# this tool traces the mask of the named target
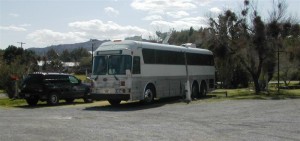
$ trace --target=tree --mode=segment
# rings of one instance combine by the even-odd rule
[[[284,26],[289,21],[284,17],[285,11],[284,1],[278,1],[277,7],[274,5],[274,11],[270,13],[270,18],[269,22],[263,21],[261,16],[258,13],[254,6],[250,4],[249,0],[245,0],[243,10],[241,11],[242,17],[237,17],[235,13],[229,10],[219,16],[217,22],[214,18],[210,18],[210,43],[206,43],[220,60],[220,66],[226,67],[226,69],[234,68],[235,63],[241,64],[251,76],[254,83],[256,93],[260,93],[262,86],[261,80],[265,80],[264,74],[266,74],[270,77],[274,73],[275,61],[275,55],[277,48],[282,47],[283,46],[283,42],[291,33],[287,26]],[[285,30],[282,29],[286,27]]]
[[[62,67],[62,62],[58,59],[54,59],[56,60],[52,60],[48,66],[47,70],[50,71],[57,72],[61,72],[63,68]]]
[[[86,70],[89,74],[91,72],[92,60],[92,58],[90,57],[82,57],[80,61],[80,66],[79,64],[80,69],[78,70],[77,71],[78,74],[85,74]]]
[[[242,54],[239,55],[241,62],[246,69],[250,74],[252,77],[255,87],[256,94],[257,92],[258,94],[261,90],[260,84],[259,83],[259,79],[262,71],[263,65],[265,61],[269,54],[270,55],[274,54],[274,50],[270,48],[268,48],[267,43],[265,31],[265,27],[264,23],[261,19],[261,17],[254,13],[254,17],[252,23],[253,27],[251,30],[247,30],[251,28],[252,27],[248,26],[244,27],[244,31],[247,31],[244,34],[245,39],[249,39],[247,40],[251,42],[248,42],[245,47],[241,50]],[[246,25],[245,21],[243,24]]]
[[[64,50],[63,51],[60,56],[60,60],[64,62],[70,62],[71,60],[71,56],[70,52],[66,49]]]
[[[10,45],[9,44],[8,48],[6,48],[3,55],[3,59],[7,64],[11,64],[14,60],[23,55],[24,50],[22,49],[24,48],[17,48],[16,46]]]
[[[198,32],[192,27],[191,26],[189,30],[187,30],[175,31],[175,29],[172,33],[172,35],[169,40],[169,44],[177,45],[181,45],[187,43],[192,43],[196,44],[199,42],[197,42],[198,40],[196,39],[200,39],[199,36],[200,35],[199,32]]]
[[[16,80],[12,80],[14,79],[16,78],[20,79],[25,75],[31,72],[36,70],[37,66],[36,57],[33,51],[25,50],[22,48],[18,48],[14,46],[11,45],[3,51],[1,51],[1,58],[2,58],[0,62],[0,88],[5,90],[9,97],[13,99],[15,92],[15,86]],[[16,82],[20,84],[20,80]]]
[[[52,48],[51,49],[47,51],[46,56],[48,59],[49,60],[51,61],[54,60],[58,59],[59,57],[58,53]]]
[[[248,76],[245,72],[243,68],[241,68],[240,62],[238,58],[237,50],[240,49],[241,44],[243,44],[242,40],[242,31],[240,27],[239,27],[242,21],[241,19],[238,19],[235,13],[229,10],[219,15],[217,20],[210,18],[210,27],[206,30],[202,30],[203,43],[204,41],[203,45],[214,52],[217,71],[218,73],[218,78],[222,83],[222,87],[229,88],[235,88],[239,86],[248,86],[242,81],[247,81]],[[245,79],[237,79],[238,74],[244,74]]]
[[[81,47],[82,48],[73,49],[75,50],[71,51],[71,57],[73,61],[78,62],[80,61],[82,57],[86,57],[90,56],[90,53],[85,49]]]
[[[288,85],[291,80],[300,80],[300,32],[299,24],[286,23],[283,25],[283,29],[284,33],[283,37],[285,37],[283,41],[283,47],[285,47],[281,50],[284,51],[280,53],[280,68],[281,74],[280,72],[280,77],[284,82],[286,86]]]

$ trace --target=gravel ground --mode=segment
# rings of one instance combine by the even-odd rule
[[[294,99],[292,100],[229,100],[214,102],[209,102],[205,100],[194,101],[189,104],[182,103],[177,100],[159,101],[152,105],[140,105],[136,103],[123,104],[119,107],[114,107],[108,106],[107,102],[98,102],[91,104],[58,105],[60,106],[50,107],[42,105],[34,108],[29,107],[5,108],[0,108],[0,141],[64,141],[73,140],[80,141],[95,140],[114,141],[123,140],[127,141],[136,140],[149,140],[156,141],[165,140],[176,141],[189,140],[194,141],[221,140],[236,141],[245,140],[296,141],[300,141],[300,99]]]

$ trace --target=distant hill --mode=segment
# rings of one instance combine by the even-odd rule
[[[84,48],[88,50],[86,51],[92,51],[92,43],[94,43],[94,51],[103,43],[108,41],[110,40],[102,40],[104,41],[99,40],[95,40],[93,41],[89,41],[81,43],[67,44],[54,45],[42,48],[28,48],[28,50],[32,50],[33,51],[37,54],[42,55],[47,53],[47,51],[53,48],[57,53],[62,53],[64,49],[65,51],[66,49],[70,51],[71,51],[78,48]]]

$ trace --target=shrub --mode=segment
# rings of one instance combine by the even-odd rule
[[[26,74],[26,66],[24,65],[20,65],[19,61],[14,61],[14,62],[9,65],[8,65],[5,63],[0,63],[0,68],[1,66],[0,73],[0,89],[3,89],[7,94],[9,98],[13,98],[15,95],[15,80],[13,80],[13,78],[17,78],[19,79],[17,83],[19,87],[21,82],[22,76]]]

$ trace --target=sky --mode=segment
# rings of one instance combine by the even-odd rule
[[[127,37],[137,36],[141,36],[145,39],[155,36],[155,31],[167,32],[171,29],[180,30],[188,29],[192,26],[195,29],[208,26],[207,20],[209,16],[215,17],[223,11],[229,9],[236,12],[241,10],[243,6],[243,0],[0,0],[0,49],[4,49],[11,45],[19,47],[21,46],[20,42],[23,42],[23,48],[38,47],[44,47],[52,45],[65,44],[69,44],[88,41],[91,39],[106,40],[123,39]],[[300,19],[300,10],[297,9],[300,7],[300,0],[285,0],[288,7],[287,12],[298,19]],[[273,0],[254,0],[258,8],[258,12],[267,17],[268,13],[271,9]]]

